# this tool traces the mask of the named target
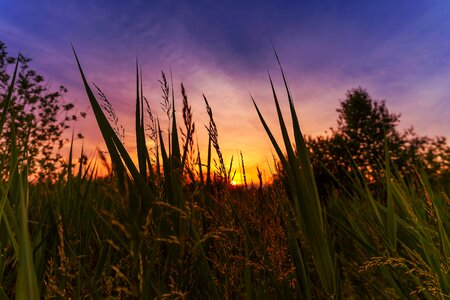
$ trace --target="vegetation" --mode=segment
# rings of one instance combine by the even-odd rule
[[[226,166],[221,154],[217,129],[208,100],[204,98],[210,121],[208,125],[209,141],[207,160],[203,162],[195,142],[194,119],[185,88],[181,86],[184,128],[180,130],[175,113],[175,94],[164,74],[161,80],[163,107],[171,125],[163,131],[153,116],[142,91],[142,79],[136,69],[135,129],[138,163],[134,164],[121,139],[121,131],[110,103],[98,87],[96,94],[90,87],[80,63],[76,58],[85,89],[112,161],[110,166],[103,154],[85,164],[76,162],[72,146],[67,164],[54,172],[54,183],[28,182],[28,171],[32,157],[27,147],[17,142],[14,122],[11,123],[11,158],[7,168],[8,175],[0,184],[0,298],[102,298],[109,297],[132,298],[245,298],[249,299],[406,298],[445,299],[450,291],[449,197],[439,186],[431,183],[426,166],[411,166],[409,177],[404,177],[389,144],[385,143],[375,159],[379,162],[380,176],[369,178],[364,171],[357,168],[333,179],[335,183],[327,193],[325,202],[320,199],[307,144],[301,131],[288,85],[282,71],[293,128],[287,128],[276,89],[270,80],[283,143],[277,141],[254,100],[256,112],[278,156],[282,178],[269,186],[231,186],[232,165]],[[0,125],[2,129],[13,113],[18,61],[3,98]],[[104,164],[111,170],[107,178],[96,177],[99,164]],[[213,149],[218,157],[216,168],[213,162]],[[147,138],[151,139],[153,146],[147,150]],[[376,194],[373,189],[373,179],[377,184]]]
[[[19,54],[17,58],[8,55],[6,45],[0,41],[0,98],[3,104],[8,91],[9,83],[11,79],[7,68],[13,68],[17,62],[18,68],[9,106],[9,113],[5,115],[5,122],[0,139],[0,177],[4,180],[7,176],[9,168],[9,158],[12,152],[12,144],[16,145],[18,151],[22,152],[27,148],[28,156],[34,159],[24,162],[25,155],[18,155],[20,165],[28,164],[28,174],[35,180],[43,181],[48,180],[53,180],[57,170],[62,165],[62,157],[59,151],[64,144],[63,131],[69,128],[69,122],[77,120],[80,116],[85,117],[84,113],[78,114],[74,112],[74,103],[64,100],[64,94],[68,91],[64,86],[60,86],[57,91],[51,91],[49,84],[45,82],[44,77],[29,67],[31,59]]]
[[[337,110],[339,114],[337,122],[337,129],[331,128],[331,134],[327,136],[308,137],[307,142],[318,186],[323,193],[327,193],[330,189],[339,187],[333,178],[338,178],[340,183],[353,184],[348,179],[348,175],[353,176],[362,174],[373,186],[382,181],[385,174],[384,154],[387,150],[391,162],[400,170],[403,176],[415,176],[415,167],[420,166],[434,184],[447,188],[450,181],[450,147],[447,143],[445,137],[439,137],[431,138],[418,136],[411,127],[402,133],[397,129],[400,114],[390,114],[384,101],[374,101],[365,89],[357,88],[349,91]]]

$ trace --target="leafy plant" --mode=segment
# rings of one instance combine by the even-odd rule
[[[4,110],[5,123],[0,140],[0,163],[7,163],[12,151],[13,134],[18,150],[22,153],[26,148],[29,155],[35,158],[28,162],[24,161],[24,155],[19,156],[19,165],[28,165],[28,175],[38,180],[54,180],[54,175],[62,163],[62,157],[58,150],[64,145],[63,131],[69,127],[69,122],[76,120],[80,116],[85,116],[84,112],[78,115],[74,111],[74,104],[65,100],[64,95],[68,90],[61,85],[57,91],[51,91],[43,76],[39,74],[29,66],[31,59],[19,54],[17,58],[8,55],[6,45],[0,41],[0,103],[6,107],[8,100],[9,114]],[[11,77],[8,72],[8,68],[18,63],[18,67],[12,92],[9,98],[8,82]],[[4,180],[7,175],[8,165],[2,164],[0,168],[0,176]],[[15,132],[11,133],[14,122]]]
[[[397,128],[400,118],[400,114],[393,114],[389,112],[385,101],[375,101],[362,87],[348,91],[344,100],[340,102],[340,106],[337,110],[338,114],[337,129],[331,129],[331,134],[327,136],[308,137],[306,141],[318,184],[322,193],[326,193],[330,188],[336,188],[333,177],[337,178],[343,184],[347,181],[348,175],[355,176],[361,173],[377,188],[377,183],[383,180],[385,168],[384,163],[385,147],[387,143],[390,160],[400,170],[404,176],[414,176],[413,170],[419,163],[438,185],[440,180],[443,187],[450,176],[450,149],[444,137],[431,138],[417,135],[412,128],[406,130],[402,133]]]

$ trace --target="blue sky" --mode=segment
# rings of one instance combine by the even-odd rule
[[[157,81],[161,69],[173,71],[175,86],[184,81],[197,123],[206,123],[206,116],[200,94],[205,93],[209,99],[218,122],[220,138],[228,158],[239,149],[248,154],[250,165],[264,164],[271,151],[251,104],[249,92],[253,94],[269,119],[275,120],[267,76],[268,71],[280,82],[271,45],[272,41],[279,53],[290,83],[305,133],[316,135],[335,125],[337,114],[335,110],[348,89],[360,86],[366,88],[374,99],[386,99],[390,112],[401,113],[401,129],[413,126],[419,134],[450,136],[450,1],[355,1],[209,1],[46,1],[0,0],[0,40],[6,43],[11,54],[21,51],[34,59],[32,66],[56,86],[63,84],[70,89],[67,98],[75,99],[80,110],[87,109],[88,103],[83,91],[70,46],[72,42],[81,58],[89,79],[99,85],[109,97],[131,137],[133,112],[129,102],[133,100],[134,72],[134,61],[137,55],[143,68],[146,93],[157,111],[159,104],[159,90]],[[85,143],[94,147],[100,138],[91,115],[86,122],[75,125],[86,137]]]

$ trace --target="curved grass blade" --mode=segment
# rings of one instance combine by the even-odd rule
[[[126,170],[130,171],[131,176],[139,190],[141,195],[148,199],[152,203],[155,201],[155,196],[137,169],[128,153],[118,137],[117,136],[106,118],[91,89],[88,84],[80,63],[75,51],[75,48],[73,50],[77,63],[85,88],[103,137],[108,149],[114,166],[118,174],[127,174]]]
[[[292,102],[292,98],[290,101],[291,115],[295,115],[293,119],[295,134],[297,150],[297,155],[295,155],[286,127],[272,80],[269,75],[270,82],[277,111],[279,123],[287,153],[287,160],[285,157],[258,109],[256,105],[257,112],[264,127],[286,171],[289,182],[292,201],[295,208],[295,216],[304,234],[310,245],[315,266],[322,284],[328,294],[334,295],[336,291],[336,285],[335,268],[326,233],[325,225],[323,221],[322,212],[318,195],[308,154]]]
[[[26,181],[27,179],[27,172],[19,175],[19,184],[17,187],[17,192],[20,200],[19,207],[19,226],[18,230],[19,250],[19,258],[18,256],[19,264],[17,273],[16,294],[16,299],[40,299],[40,297],[36,272],[33,260],[33,249],[28,228],[28,190]]]
[[[8,88],[8,93],[3,101],[3,108],[2,113],[0,117],[0,132],[4,131],[3,130],[3,126],[6,121],[6,119],[7,113],[11,104],[12,98],[12,94],[14,90],[14,86],[17,73],[18,66],[20,54],[16,60],[16,63],[13,75],[11,81],[11,82]]]
[[[141,115],[141,101],[140,88],[139,71],[138,62],[136,59],[136,97],[135,120],[135,129],[137,153],[139,170],[141,175],[143,176],[145,181],[146,176],[145,159],[143,155],[142,146],[146,145],[142,145],[141,132],[141,124],[142,120]]]

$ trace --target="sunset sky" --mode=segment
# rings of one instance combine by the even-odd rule
[[[336,125],[336,109],[348,89],[362,86],[375,99],[386,99],[390,112],[401,113],[401,130],[413,126],[419,134],[450,136],[450,2],[429,0],[381,1],[366,0],[274,1],[83,1],[77,0],[49,1],[0,0],[0,40],[7,45],[9,53],[15,56],[19,51],[33,58],[32,67],[45,76],[55,89],[61,84],[70,89],[65,98],[75,100],[77,109],[88,112],[87,119],[73,124],[77,132],[83,132],[85,145],[92,154],[96,146],[105,148],[84,92],[71,48],[71,42],[76,49],[89,81],[98,85],[110,100],[126,131],[126,145],[133,152],[135,64],[136,56],[142,65],[145,94],[161,119],[159,78],[161,70],[173,73],[176,95],[180,95],[179,83],[184,82],[193,110],[200,147],[205,147],[207,116],[201,94],[205,94],[211,104],[219,131],[219,141],[227,161],[241,149],[250,174],[255,174],[256,164],[270,176],[267,165],[272,163],[272,149],[253,108],[249,94],[253,95],[274,129],[278,130],[267,72],[273,77],[281,95],[285,99],[272,47],[272,41],[279,54],[290,84],[304,134],[319,135]],[[181,111],[181,97],[177,96],[178,110]]]

